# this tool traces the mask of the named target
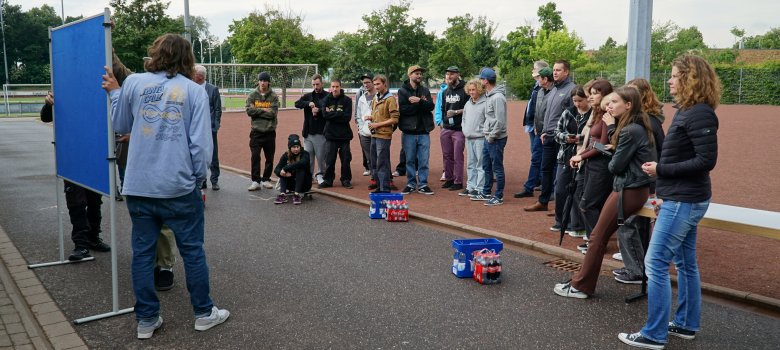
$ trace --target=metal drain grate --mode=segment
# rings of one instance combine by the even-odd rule
[[[570,261],[563,259],[557,259],[544,263],[544,265],[564,271],[572,272],[576,272],[580,270],[581,264],[576,262]]]

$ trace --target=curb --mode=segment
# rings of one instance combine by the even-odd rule
[[[520,247],[580,263],[584,262],[584,255],[564,248],[482,228],[456,222],[416,212],[410,211],[409,216],[424,222],[443,226],[479,236],[497,238],[509,242]],[[780,313],[780,299],[773,298],[750,292],[746,292],[702,282],[701,285],[702,293],[707,295],[760,307]],[[312,189],[312,191],[335,198],[359,204],[369,205],[370,201],[320,189]],[[621,263],[607,259],[602,264],[610,268],[619,268],[624,267]],[[676,285],[678,277],[671,275],[671,281]]]
[[[410,211],[409,216],[421,221],[463,231],[477,236],[492,237],[507,241],[526,249],[533,250],[580,263],[584,262],[584,255],[564,248],[478,227],[459,223],[425,214]],[[780,312],[780,300],[755,293],[737,290],[708,283],[702,282],[701,287],[703,294],[760,307],[771,311]],[[324,195],[358,204],[369,205],[369,201],[325,190],[313,188],[312,191]],[[250,172],[232,167],[221,165],[219,168],[249,177]],[[606,258],[602,265],[611,268],[622,268],[622,264]],[[671,280],[675,286],[678,277],[671,275]]]
[[[21,332],[10,336],[17,348],[22,348],[25,341],[36,349],[87,349],[86,345],[59,308],[38,278],[27,266],[27,262],[10,239],[4,229],[0,226],[0,280],[5,287],[5,291],[28,337],[23,337]],[[1,338],[4,331],[9,331],[7,326],[0,334]],[[3,315],[3,321],[7,323],[6,315]]]

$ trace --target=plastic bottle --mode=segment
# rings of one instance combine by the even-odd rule
[[[486,284],[491,284],[494,282],[495,278],[495,261],[492,254],[488,256],[487,261],[487,277],[485,285]]]
[[[495,264],[495,271],[494,278],[496,282],[497,283],[501,283],[501,272],[502,268],[501,266],[500,255],[496,255]]]

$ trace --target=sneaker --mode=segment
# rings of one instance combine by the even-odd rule
[[[108,252],[112,251],[110,245],[106,244],[100,237],[98,237],[95,243],[91,243],[88,248],[95,251],[104,252]]]
[[[320,184],[324,182],[324,179],[322,174],[317,174],[315,178],[316,178],[317,183]]]
[[[325,188],[329,188],[333,186],[332,183],[326,182],[324,181],[318,185],[318,188],[321,189]]]
[[[282,204],[287,202],[287,196],[284,194],[279,194],[274,201],[274,204]]]
[[[369,190],[374,190],[378,188],[378,184],[376,180],[370,180],[368,187]]]
[[[534,187],[534,191],[541,191],[541,185],[536,186]]]
[[[200,331],[204,331],[209,329],[226,321],[230,315],[230,311],[223,309],[219,309],[215,306],[213,306],[210,316],[200,317],[196,319],[194,329]]]
[[[91,256],[88,249],[84,248],[74,248],[71,254],[68,258],[68,260],[73,261],[78,261],[91,257]]]
[[[407,195],[416,191],[415,189],[409,186],[406,186],[401,192],[401,194]]]
[[[493,197],[485,203],[483,204],[486,206],[495,206],[502,205],[503,203],[503,198]]]
[[[561,228],[562,227],[558,224],[555,224],[548,229],[551,231],[556,232],[560,232]]]
[[[444,182],[441,187],[444,188],[449,188],[454,184],[453,181],[448,180]]]
[[[578,238],[585,237],[586,235],[586,231],[584,230],[568,230],[570,231],[566,231],[571,237]]]
[[[474,201],[489,201],[492,197],[492,195],[488,194],[480,193],[475,194],[477,195],[471,196],[471,200]]]
[[[366,168],[362,174],[364,176],[369,176],[371,174],[370,170],[367,169]]]
[[[262,181],[261,184],[264,188],[269,189],[275,188],[274,187],[274,183],[273,183],[270,181]]]
[[[171,269],[162,269],[158,266],[159,267],[155,267],[154,273],[154,277],[155,289],[158,291],[166,291],[172,289],[174,285],[174,274]]]
[[[426,195],[432,195],[435,193],[427,186],[423,186],[417,190],[417,192]]]
[[[256,191],[260,189],[261,188],[261,184],[255,181],[253,181],[248,188],[248,191]]]
[[[652,341],[642,336],[640,332],[631,334],[623,333],[619,333],[618,337],[620,341],[631,346],[649,349],[654,349],[659,350],[664,349],[664,344]]]
[[[584,243],[582,244],[577,246],[577,247],[580,251],[587,250],[588,248],[588,243]]]
[[[298,194],[294,194],[293,197],[293,201],[292,201],[294,205],[300,205],[302,202],[302,197]]]
[[[477,192],[475,191],[471,191],[467,189],[462,190],[464,191],[458,193],[458,196],[469,196],[471,192]]]
[[[618,252],[618,253],[613,254],[612,257],[614,259],[619,261],[623,261],[622,255],[623,254]]]
[[[534,197],[534,194],[525,190],[521,191],[523,192],[519,192],[514,194],[514,198],[519,198]]]
[[[446,180],[446,174],[444,173],[442,173],[442,175],[440,179],[441,182],[445,182]]]
[[[398,177],[403,176],[397,171],[393,171],[391,175],[394,177]]]
[[[625,268],[620,268],[612,270],[613,275],[616,276],[624,274],[626,274],[628,270]]]
[[[453,184],[453,185],[449,187],[449,191],[458,191],[463,189],[463,185],[461,184]]]
[[[350,181],[342,181],[342,187],[349,189],[352,189],[353,187],[353,186]]]
[[[220,189],[220,185],[219,187],[218,183],[212,183],[212,190],[215,191],[219,191]]]
[[[137,327],[137,339],[150,339],[153,335],[155,330],[159,329],[163,325],[163,320],[161,316],[158,316],[157,321],[149,325],[142,325],[140,322]]]
[[[588,298],[587,294],[579,291],[572,287],[570,283],[566,283],[562,284],[557,284],[554,289],[554,292],[559,295],[565,297],[584,299]]]
[[[681,328],[672,322],[669,322],[668,327],[668,334],[671,335],[682,338],[682,339],[691,340],[695,338],[696,332]]]
[[[479,193],[481,193],[476,190],[471,190],[468,195],[471,199],[472,198],[478,195]]]
[[[588,250],[587,248],[582,250],[581,249],[581,253],[584,255],[586,255]]]
[[[626,273],[618,275],[613,278],[618,282],[626,284],[641,284],[643,280],[641,276],[632,277],[627,273]]]

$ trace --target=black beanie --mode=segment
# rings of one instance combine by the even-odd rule
[[[301,143],[299,136],[296,134],[290,134],[288,137],[288,149],[290,149],[294,146],[296,145],[298,146],[302,146]]]

